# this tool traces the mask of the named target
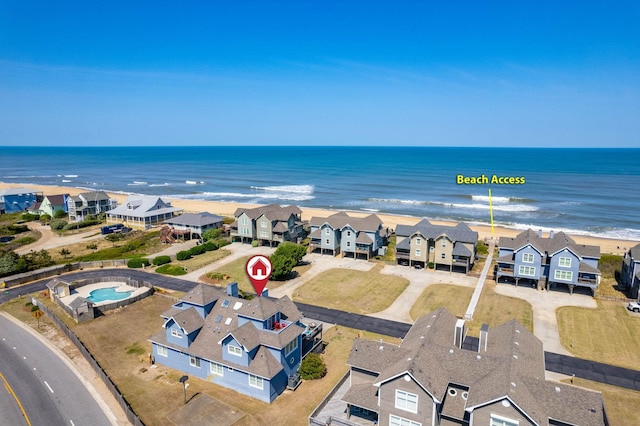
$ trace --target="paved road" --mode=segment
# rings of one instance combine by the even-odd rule
[[[18,400],[32,425],[111,425],[112,423],[82,382],[66,364],[44,344],[30,333],[3,316],[0,316],[0,371],[16,396],[7,401],[7,393],[0,393],[2,400],[0,407],[13,404],[14,408],[9,411],[12,421],[8,422],[3,415],[2,424],[27,424],[19,407]],[[15,419],[15,407],[19,408],[20,418]]]
[[[570,376],[574,374],[578,377],[640,391],[640,372],[550,352],[545,352],[546,367],[548,371],[560,373]],[[307,317],[324,322],[368,331],[389,336],[403,338],[411,326],[411,324],[356,314],[300,303],[296,303],[301,312]],[[197,283],[167,276],[149,273],[140,270],[124,269],[99,269],[101,270],[84,271],[66,274],[65,279],[74,280],[102,276],[116,275],[148,280],[156,286],[179,291],[190,291]],[[19,294],[25,294],[44,289],[50,278],[24,286],[10,289],[10,295],[0,294],[0,303]]]

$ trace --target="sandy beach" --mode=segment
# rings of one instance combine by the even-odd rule
[[[238,207],[258,207],[254,204],[247,204],[223,202],[179,199],[164,197],[162,198],[171,202],[173,206],[180,208],[187,212],[208,212],[222,216],[232,216]],[[593,245],[599,245],[602,253],[624,254],[630,247],[637,245],[639,241],[621,240],[581,235],[570,235],[578,244]],[[0,190],[11,188],[25,187],[41,192],[45,195],[67,194],[74,195],[88,190],[73,187],[20,184],[9,184],[0,182]],[[423,218],[376,213],[386,227],[393,229],[399,224],[413,225]],[[308,220],[314,216],[326,217],[336,212],[332,210],[302,207],[302,220]],[[500,236],[513,237],[523,230],[509,228],[502,226],[495,226],[493,232],[493,238],[497,240]],[[487,225],[469,225],[472,229],[478,233],[480,239],[492,239],[492,228]],[[127,195],[107,192],[111,197],[121,203],[126,199]],[[348,212],[353,216],[363,217],[372,213],[354,212]],[[455,222],[432,221],[432,223],[451,225]]]

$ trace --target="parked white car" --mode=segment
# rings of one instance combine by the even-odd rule
[[[640,302],[629,302],[627,306],[627,309],[634,312],[640,312]]]

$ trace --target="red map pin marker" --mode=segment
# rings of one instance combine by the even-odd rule
[[[272,264],[269,258],[263,255],[255,255],[248,260],[245,268],[248,276],[258,296],[260,297],[272,273]]]

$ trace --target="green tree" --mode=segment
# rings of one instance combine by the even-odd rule
[[[11,274],[17,271],[17,263],[20,257],[20,256],[10,249],[6,251],[0,251],[0,276],[6,276]]]
[[[57,219],[61,219],[67,217],[67,213],[63,210],[56,210],[54,213],[54,218]]]
[[[299,369],[300,377],[305,380],[310,380],[319,379],[325,376],[327,371],[326,365],[322,357],[315,353],[309,353],[302,361]]]
[[[302,259],[306,252],[306,248],[297,244],[289,242],[284,242],[278,246],[278,247],[270,259],[272,263],[272,273],[271,278],[275,280],[279,280],[287,278],[293,269]]]
[[[71,253],[68,249],[64,248],[59,251],[60,255],[64,257],[66,259]]]
[[[222,230],[218,228],[212,228],[207,230],[202,233],[202,238],[206,243],[206,241],[218,239],[222,234]]]

